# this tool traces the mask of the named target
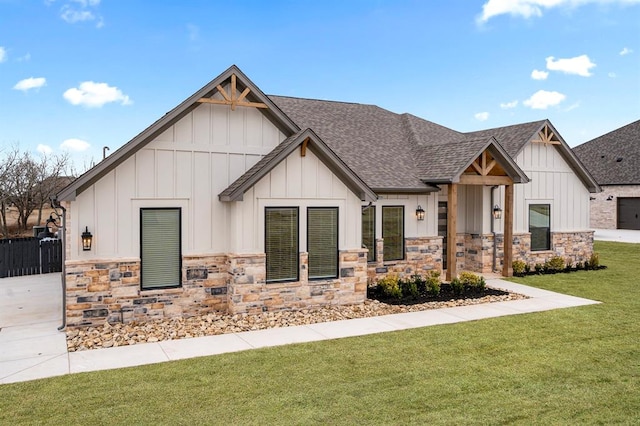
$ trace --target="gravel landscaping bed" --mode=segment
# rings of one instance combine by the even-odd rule
[[[142,323],[121,323],[109,324],[99,327],[76,328],[66,331],[68,352],[130,345],[176,339],[207,336],[289,326],[303,325],[333,321],[444,308],[523,299],[528,297],[515,293],[507,293],[498,295],[488,295],[482,297],[430,302],[407,305],[388,304],[375,300],[366,300],[362,305],[338,306],[291,311],[267,312],[255,315],[245,314],[210,314],[198,317],[166,319]]]

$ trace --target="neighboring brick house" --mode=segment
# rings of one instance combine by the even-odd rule
[[[368,281],[392,273],[405,275],[445,269],[449,280],[461,270],[510,274],[513,259],[521,259],[533,264],[560,254],[570,263],[586,261],[592,253],[593,233],[589,229],[589,194],[600,189],[548,120],[468,133],[458,132],[408,114],[396,114],[373,105],[271,96],[267,96],[234,65],[64,189],[58,197],[65,209],[65,320],[72,326],[216,312],[255,312],[363,302]],[[80,237],[84,230],[92,233],[92,247],[84,251]]]
[[[591,197],[591,227],[598,229],[627,229],[640,230],[640,119],[620,128],[573,148],[574,152],[591,173],[602,188],[602,192]]]

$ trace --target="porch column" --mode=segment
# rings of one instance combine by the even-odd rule
[[[457,276],[456,239],[457,233],[457,184],[451,183],[448,187],[447,223],[447,267],[446,280],[450,281]]]
[[[505,187],[505,197],[504,220],[504,229],[503,233],[504,237],[504,255],[502,276],[509,277],[513,275],[512,263],[513,257],[513,184],[507,184]]]

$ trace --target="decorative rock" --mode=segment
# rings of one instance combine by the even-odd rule
[[[129,345],[140,343],[241,332],[246,331],[311,324],[348,319],[371,317],[390,314],[412,312],[449,307],[473,305],[512,300],[526,299],[526,296],[511,293],[506,295],[490,296],[474,299],[464,299],[409,305],[391,305],[374,300],[366,300],[362,304],[342,306],[333,306],[320,308],[261,313],[252,315],[246,313],[238,314],[211,314],[186,318],[178,317],[141,323],[122,323],[106,324],[102,326],[71,329],[67,331],[67,347],[69,352]]]

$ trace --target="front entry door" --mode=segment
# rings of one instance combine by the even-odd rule
[[[442,254],[443,270],[447,268],[447,255],[446,257],[447,249],[447,201],[438,201],[438,236],[442,236],[443,238]]]

